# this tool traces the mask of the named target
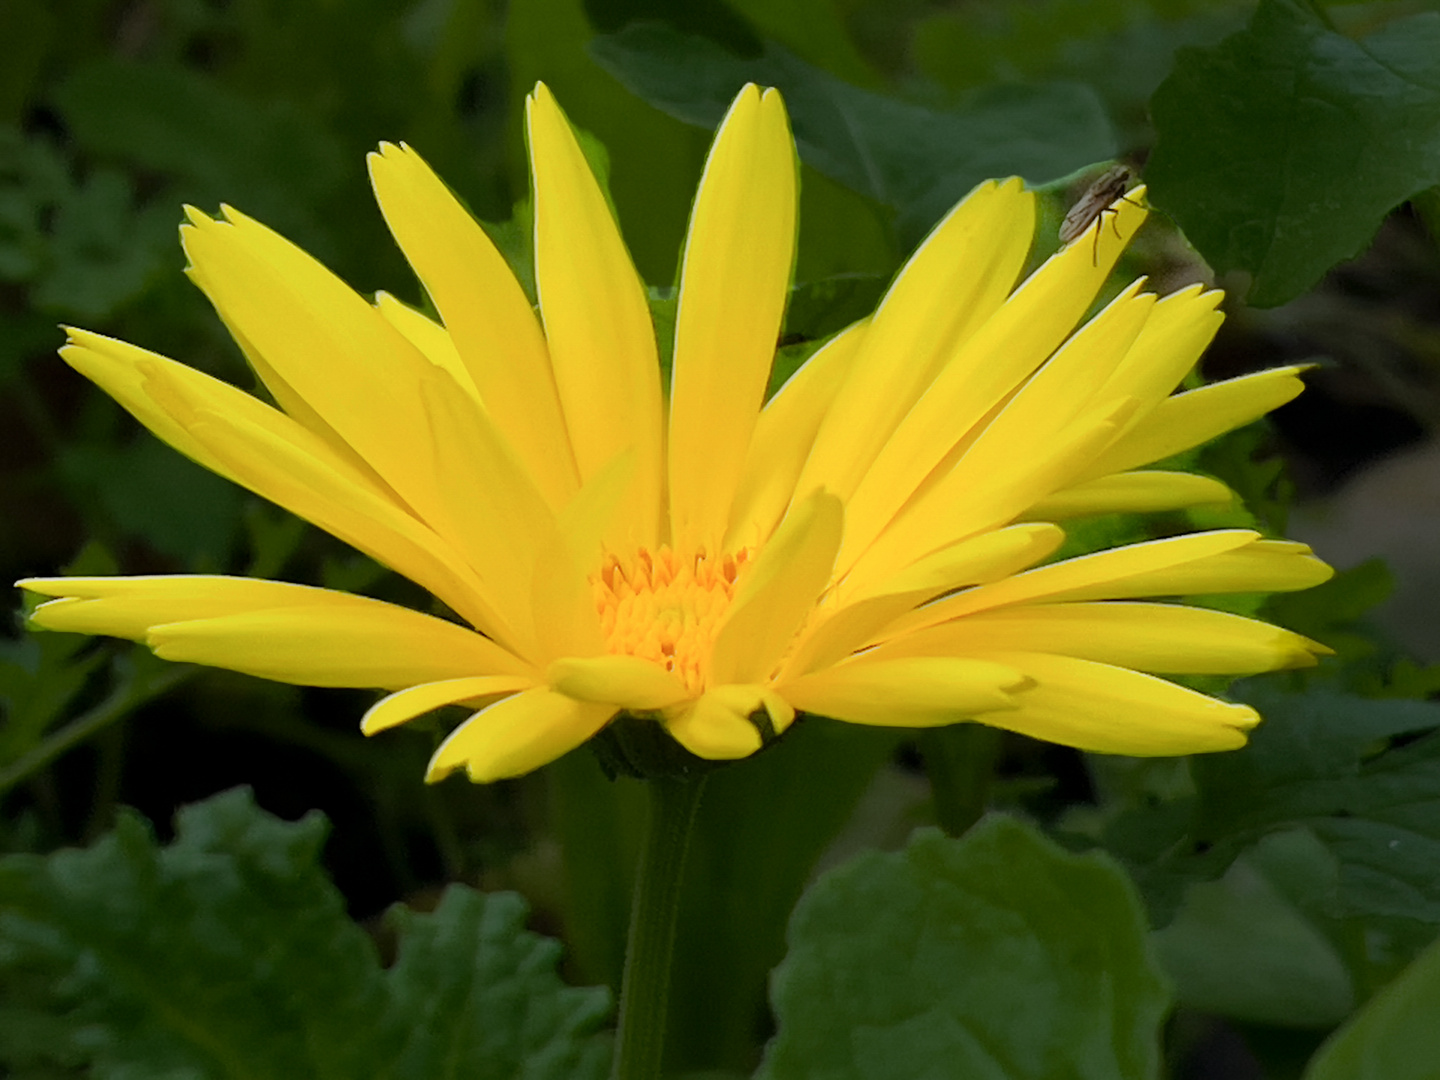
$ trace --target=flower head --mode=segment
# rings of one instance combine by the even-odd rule
[[[1171,395],[1219,326],[1218,293],[1193,287],[1161,299],[1134,284],[1076,331],[1144,211],[1134,192],[1016,287],[1034,233],[1034,197],[1015,180],[981,184],[933,230],[870,317],[832,338],[766,403],[764,397],[790,282],[796,219],[795,151],[779,94],[749,86],[739,94],[714,140],[694,206],[683,258],[668,402],[644,288],[570,126],[543,85],[526,102],[534,197],[535,309],[489,238],[412,149],[386,144],[369,161],[384,218],[438,311],[438,322],[382,293],[373,305],[281,237],[229,207],[215,220],[192,209],[182,232],[192,277],[210,298],[278,407],[144,349],[76,329],[61,354],[178,451],[328,531],[428,589],[458,617],[444,618],[350,594],[271,581],[212,576],[29,579],[22,586],[52,598],[33,613],[39,627],[135,638],[163,656],[300,684],[389,689],[362,721],[371,734],[449,704],[475,708],[433,756],[430,779],[463,766],[478,781],[520,774],[556,758],[626,715],[709,760],[746,757],[805,711],[863,724],[927,726],[974,720],[1087,749],[1134,754],[1184,753],[1240,746],[1256,714],[1155,677],[1167,674],[1242,674],[1312,663],[1324,647],[1257,620],[1145,598],[1307,587],[1330,574],[1304,547],[1233,528],[1138,544],[1044,565],[1064,539],[1060,520],[1091,513],[1178,508],[1232,497],[1214,479],[1141,468],[1262,415],[1300,391],[1294,367]]]

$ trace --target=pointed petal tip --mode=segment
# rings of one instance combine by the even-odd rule
[[[1258,725],[1261,720],[1260,714],[1253,708],[1249,706],[1234,704],[1231,708],[1228,719],[1228,726],[1242,732],[1248,731]]]

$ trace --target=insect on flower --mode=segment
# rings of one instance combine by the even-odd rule
[[[1113,205],[1118,199],[1133,202],[1125,197],[1132,175],[1131,170],[1126,165],[1115,165],[1105,171],[1091,184],[1066,214],[1058,230],[1058,239],[1062,245],[1069,245],[1089,230],[1091,226],[1107,214],[1114,214]],[[1095,259],[1098,263],[1098,247],[1100,231],[1097,227],[1095,234]],[[1116,225],[1116,236],[1120,235]]]

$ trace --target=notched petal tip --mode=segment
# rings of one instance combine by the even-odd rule
[[[737,760],[751,755],[761,748],[763,741],[760,731],[749,718],[734,711],[714,694],[707,694],[677,716],[666,721],[666,727],[673,738],[694,755],[709,760]]]

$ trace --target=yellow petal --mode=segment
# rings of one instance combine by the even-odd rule
[[[225,319],[305,403],[421,515],[434,514],[440,505],[434,475],[416,462],[411,448],[414,433],[424,430],[424,409],[419,397],[417,376],[432,366],[377,310],[309,255],[238,211],[226,208],[223,222],[192,211],[189,224],[182,227],[182,242],[192,262],[192,275]]]
[[[1217,383],[1165,399],[1086,468],[1078,479],[1089,479],[1142,466],[1194,447],[1219,435],[1249,423],[1296,397],[1304,389],[1298,374],[1304,368],[1296,366],[1265,371]]]
[[[1287,668],[1314,666],[1317,657],[1331,651],[1299,635],[1265,623],[1224,612],[1169,604],[1110,602],[1081,602],[1005,608],[971,615],[887,643],[875,652],[877,656],[942,655],[974,655],[1005,651],[1052,653],[1159,674],[1250,674]]]
[[[376,607],[359,611],[345,604],[329,608],[277,609],[160,625],[151,629],[145,640],[161,659],[217,666],[276,681],[312,686],[396,688],[478,674],[529,674],[528,666],[484,637],[462,627],[400,607],[373,602]]]
[[[713,693],[707,693],[674,717],[666,719],[666,729],[679,743],[696,756],[712,760],[733,760],[748,756],[761,748],[762,740],[759,730],[749,718],[750,709],[738,709]]]
[[[1046,447],[1090,412],[1096,392],[1143,328],[1156,300],[1152,294],[1136,295],[1143,282],[1137,280],[1075,335],[1013,396],[975,439],[952,446],[944,458],[934,463],[940,473],[961,469],[962,475],[948,482],[955,488],[972,486],[965,473],[993,475],[998,468],[1008,473],[1027,466],[1037,447]],[[912,497],[917,479],[909,461],[883,455],[856,490],[846,509],[850,524],[840,562],[845,566],[850,553],[864,550]],[[1107,410],[1113,406],[1109,399],[1102,405]]]
[[[62,598],[40,606],[32,619],[47,629],[109,634],[147,641],[162,658],[219,666],[281,681],[317,686],[398,687],[460,676],[502,674],[535,677],[533,668],[488,639],[458,625],[376,600],[328,590],[255,579],[200,576],[164,576],[160,577],[27,579],[22,588]]]
[[[1150,470],[1113,474],[1069,486],[1044,498],[1026,511],[1026,516],[1055,521],[1082,516],[1109,513],[1148,513],[1211,504],[1230,504],[1237,496],[1228,486],[1212,478],[1189,473]]]
[[[1156,295],[1140,291],[1146,280],[1142,278],[1133,282],[1069,338],[1016,394],[980,439],[981,444],[993,438],[1013,439],[1026,430],[1034,440],[1067,427],[1098,398],[1097,389],[1104,385],[1142,335],[1157,307]]]
[[[895,622],[887,633],[895,636],[964,615],[1007,605],[1044,600],[1108,599],[1142,594],[1124,591],[1129,581],[1149,575],[1174,573],[1175,568],[1250,546],[1258,541],[1258,532],[1238,530],[1219,530],[1124,546],[1055,563],[970,589],[927,606]]]
[[[727,617],[715,640],[710,671],[715,683],[753,683],[766,681],[820,598],[830,578],[843,527],[843,511],[839,498],[819,491],[792,510],[740,582]]]
[[[368,157],[372,183],[387,224],[432,299],[483,402],[497,420],[500,431],[527,464],[552,507],[558,508],[577,489],[578,481],[545,340],[530,303],[505,260],[476,221],[413,149],[386,143]]]
[[[251,396],[185,366],[125,344],[76,331],[78,344],[66,347],[67,360],[109,392],[148,427],[205,466],[301,516],[430,590],[479,628],[504,639],[504,623],[483,598],[481,586],[450,547],[397,503],[392,493],[366,469],[354,466],[316,435]]]
[[[1327,580],[1335,574],[1332,568],[1314,556],[1307,545],[1286,541],[1258,540],[1246,546],[1194,560],[1127,576],[1102,585],[1068,590],[1061,599],[1122,598],[1152,596],[1182,596],[1232,592],[1281,592],[1308,589]]]
[[[644,711],[663,709],[685,699],[689,694],[683,682],[674,675],[649,661],[630,655],[608,655],[586,658],[568,657],[552,662],[547,670],[546,680],[554,690],[578,700],[608,704],[629,710]]]
[[[69,341],[58,353],[72,368],[96,384],[159,438],[203,467],[232,479],[219,463],[188,431],[185,425],[169,414],[148,392],[146,384],[154,371],[173,373],[176,378],[218,381],[164,357],[129,344],[76,328],[65,327]]]
[[[672,542],[679,548],[717,551],[724,535],[773,360],[792,269],[796,223],[796,161],[783,104],[776,90],[759,91],[752,83],[740,92],[715,137],[695,201],[681,268],[671,392],[668,451]]]
[[[713,687],[706,694],[737,714],[755,719],[762,710],[766,713],[776,734],[783,733],[793,721],[796,715],[795,709],[766,684],[726,684]]]
[[[498,701],[464,721],[441,745],[431,759],[426,777],[427,782],[436,782],[463,765],[472,781],[485,782],[521,775],[558,758],[588,740],[609,722],[616,710],[613,706],[579,702],[543,686]]]
[[[1038,523],[1017,526],[980,535],[932,554],[865,593],[856,595],[842,588],[837,606],[808,627],[785,662],[781,678],[802,675],[837,662],[866,644],[896,618],[937,595],[958,588],[1004,577],[1044,559],[1063,543],[1064,533],[1054,525]]]
[[[380,314],[432,363],[448,373],[467,396],[479,402],[480,396],[468,371],[462,361],[452,338],[445,328],[421,312],[402,302],[388,292],[380,291],[375,295],[375,305]]]
[[[426,588],[477,628],[508,645],[516,642],[516,635],[485,597],[483,586],[454,549],[422,523],[389,501],[287,437],[288,433],[231,410],[220,412],[206,409],[195,413],[189,431],[237,482],[311,522]]]
[[[535,680],[520,676],[475,676],[422,684],[388,695],[369,709],[361,720],[361,732],[368,736],[404,723],[443,706],[465,703],[479,703],[478,699],[520,691],[535,686]]]
[[[1118,401],[1110,410],[1083,417],[1067,429],[1040,445],[1026,446],[1013,439],[997,439],[986,445],[977,444],[950,472],[933,483],[881,533],[867,550],[850,545],[850,532],[836,564],[840,571],[850,573],[852,586],[862,591],[928,554],[973,535],[1009,523],[1046,495],[1067,485],[1100,448],[1111,442],[1117,429],[1127,421],[1134,402]],[[873,530],[874,521],[857,526],[855,537]]]
[[[93,381],[157,436],[202,466],[232,481],[239,482],[222,460],[196,439],[190,429],[196,410],[205,406],[238,414],[279,433],[331,468],[348,476],[400,509],[404,503],[361,457],[317,420],[313,427],[275,409],[247,393],[195,369],[127,343],[74,328],[66,328],[71,340],[59,353],[77,371]]]
[[[1023,190],[1018,180],[981,183],[938,224],[902,269],[874,315],[860,352],[825,419],[796,490],[802,496],[820,486],[848,498],[877,454],[944,365],[967,344],[1004,301],[1021,270],[1034,233],[1034,195]]]
[[[880,495],[891,494],[887,505],[892,513],[943,462],[977,424],[1034,372],[1067,337],[1099,291],[1121,249],[1145,218],[1144,209],[1123,202],[1113,218],[1119,239],[1105,229],[1097,254],[1087,245],[1071,245],[1050,258],[954,353],[870,464],[865,484],[878,486]],[[889,517],[881,509],[866,509],[867,520],[883,524]]]
[[[30,619],[36,625],[50,630],[96,634],[142,640],[153,625],[285,607],[345,605],[352,600],[375,604],[346,593],[261,579],[205,575],[29,578],[16,583],[18,587],[59,600],[41,605]]]
[[[1136,398],[1146,413],[1170,394],[1192,368],[1223,322],[1224,316],[1217,309],[1224,295],[1218,290],[1204,291],[1201,285],[1193,285],[1163,298],[1157,302],[1143,329],[1106,383],[1105,392]]]
[[[476,401],[458,391],[448,374],[439,371],[421,387],[429,421],[424,439],[416,439],[415,454],[431,453],[447,517],[439,530],[476,572],[487,598],[529,653],[535,638],[531,585],[538,553],[548,548],[557,530],[556,519],[528,468],[493,424],[491,414]]]
[[[812,354],[765,406],[759,418],[748,452],[723,548],[727,550],[763,544],[789,507],[796,483],[819,428],[841,383],[845,380],[869,323],[863,321],[846,328]]]
[[[599,567],[603,536],[625,502],[634,482],[635,454],[625,452],[590,479],[559,515],[557,530],[537,553],[531,587],[531,605],[539,654],[548,661],[571,656],[596,656],[605,653],[603,633],[589,577]]]
[[[922,657],[867,663],[863,658],[778,684],[775,690],[798,710],[845,721],[881,726],[926,727],[946,725],[1017,705],[1014,694],[1029,685],[1026,677],[1012,667],[986,660]]]
[[[983,718],[986,723],[1037,738],[1094,752],[1143,756],[1176,755],[1233,749],[1245,744],[1247,731],[1260,720],[1255,711],[1247,706],[1225,703],[1149,675],[1071,657],[1029,653],[995,652],[990,659],[1013,666],[1035,680],[1036,684],[1017,695],[1018,709],[988,714]]]
[[[623,452],[634,449],[636,477],[629,503],[618,519],[631,546],[657,542],[661,485],[661,399],[656,344],[644,290],[598,184],[567,121],[547,88],[540,83],[526,102],[535,209],[535,265],[537,289],[556,382],[582,483]]]

